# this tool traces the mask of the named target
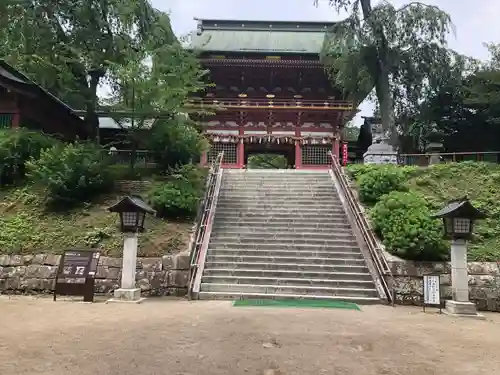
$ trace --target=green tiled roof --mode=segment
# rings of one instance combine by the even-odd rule
[[[192,36],[192,47],[199,50],[217,52],[288,53],[303,54],[319,54],[323,46],[326,31],[334,24],[330,23],[307,23],[279,22],[233,21],[220,21],[210,20],[201,22],[198,27],[198,32]]]

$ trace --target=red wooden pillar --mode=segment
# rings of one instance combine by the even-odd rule
[[[302,146],[299,140],[295,140],[295,168],[297,169],[301,169],[302,167]],[[296,138],[301,136],[300,125],[295,126],[295,134]],[[299,118],[298,122],[299,120],[300,122],[300,116]]]
[[[300,142],[297,140],[295,144],[295,168],[297,169],[301,169],[302,167],[302,148]]]
[[[245,162],[245,156],[243,139],[240,139],[238,144],[237,147],[237,167],[240,168],[244,168]]]
[[[332,152],[334,156],[336,156],[339,161],[340,161],[340,143],[338,138],[335,138],[333,141],[332,148]]]
[[[20,127],[20,114],[17,110],[12,116],[11,125],[12,128],[16,128],[16,129]]]
[[[201,166],[203,167],[208,165],[208,153],[209,152],[205,151],[201,154],[200,165]]]

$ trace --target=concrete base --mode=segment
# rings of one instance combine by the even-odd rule
[[[447,300],[446,303],[444,313],[451,316],[462,317],[481,319],[486,319],[483,315],[477,313],[476,305],[471,302],[460,302],[451,300]]]
[[[134,304],[140,303],[145,300],[145,298],[141,298],[141,291],[139,288],[129,289],[125,289],[121,288],[114,291],[114,296],[113,298],[108,300],[107,303],[110,302],[115,302],[136,303]]]

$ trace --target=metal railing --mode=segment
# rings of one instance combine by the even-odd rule
[[[217,183],[221,169],[224,152],[222,152],[217,155],[216,159],[212,162],[207,180],[204,197],[199,207],[196,219],[194,239],[191,245],[190,254],[190,266],[189,283],[188,298],[191,299],[196,280],[200,269],[200,262],[204,262],[204,258],[201,257],[202,249],[207,240],[207,227],[210,225],[213,218],[213,211],[215,207],[215,200],[217,193]]]
[[[329,153],[331,160],[331,169],[337,179],[344,194],[347,202],[365,242],[380,279],[381,285],[389,302],[394,304],[393,297],[392,287],[394,284],[394,279],[390,268],[380,247],[372,228],[365,215],[362,208],[351,189],[347,178],[342,169],[337,157],[331,153]],[[388,284],[387,279],[389,279],[390,285]]]
[[[398,154],[398,164],[414,166],[427,166],[430,164],[441,163],[448,163],[470,161],[480,162],[481,161],[485,162],[500,163],[500,151],[488,151],[486,152],[465,152],[443,153],[410,154]],[[434,157],[434,161],[431,163],[431,162]]]
[[[120,165],[129,165],[131,160],[133,156],[134,151],[121,149],[119,150],[113,150],[104,150],[102,154],[108,156],[111,160],[113,164]],[[135,150],[135,160],[134,165],[138,167],[151,168],[156,165],[153,156],[152,152],[147,150]]]

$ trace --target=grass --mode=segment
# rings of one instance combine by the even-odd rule
[[[70,211],[58,213],[45,211],[41,194],[30,187],[21,187],[0,192],[0,254],[28,254],[48,252],[53,253],[59,253],[68,248],[81,248],[100,247],[107,256],[120,256],[122,247],[123,237],[119,230],[117,215],[107,212],[106,208],[116,201],[120,195],[114,194],[102,198],[94,203]],[[139,256],[158,256],[175,253],[185,250],[189,241],[192,222],[179,222],[163,220],[150,216],[146,220],[146,230],[139,238]]]
[[[431,208],[435,210],[440,208],[450,200],[467,196],[477,208],[486,212],[489,218],[477,222],[474,229],[474,236],[468,248],[468,261],[500,261],[500,164],[467,161],[460,163],[441,164],[423,168],[419,167],[407,167],[408,179],[406,183],[410,190],[423,195]],[[349,169],[355,173],[359,167],[355,166]]]

